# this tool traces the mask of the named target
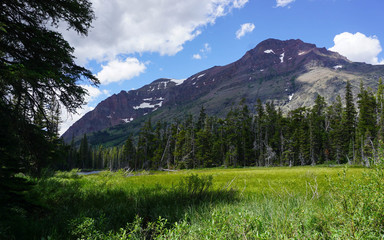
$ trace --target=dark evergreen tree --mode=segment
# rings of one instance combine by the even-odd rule
[[[137,161],[141,164],[140,168],[151,168],[152,164],[153,155],[155,150],[154,137],[151,120],[150,118],[147,122],[145,122],[143,127],[141,128],[139,136],[137,150],[139,161]]]
[[[309,127],[310,145],[310,150],[311,164],[314,165],[318,163],[323,163],[325,158],[324,153],[326,144],[325,119],[325,113],[326,105],[325,101],[323,97],[318,94],[315,103],[312,109],[309,120],[309,124],[310,128]]]
[[[377,109],[377,127],[378,125],[377,132],[377,136],[378,140],[383,141],[384,141],[384,84],[382,80],[382,78],[379,79],[378,87],[376,95]]]
[[[264,129],[265,125],[264,123],[265,119],[265,115],[264,108],[260,99],[257,99],[256,111],[256,115],[254,118],[253,124],[254,128],[253,133],[254,131],[254,138],[253,145],[254,155],[257,160],[255,163],[258,166],[263,166],[264,164],[264,137],[263,139],[264,133]]]
[[[84,169],[85,168],[90,168],[90,154],[89,146],[86,134],[84,134],[82,140],[80,144],[79,151],[79,164],[78,166]]]
[[[99,83],[91,72],[75,63],[73,53],[73,49],[53,27],[61,23],[81,34],[86,35],[94,16],[90,1],[86,0],[61,1],[9,0],[2,0],[0,10],[0,147],[0,222],[8,215],[15,215],[24,214],[25,210],[31,209],[28,203],[22,199],[23,194],[18,194],[26,189],[25,179],[19,178],[16,174],[21,172],[39,175],[44,168],[49,167],[57,160],[64,160],[65,156],[61,154],[63,150],[57,134],[56,120],[51,118],[48,113],[53,109],[48,105],[56,101],[73,113],[84,101],[85,89],[75,84],[79,80],[89,80],[94,83]],[[35,124],[36,118],[41,118],[40,123],[46,124],[47,128]],[[11,240],[14,236],[8,236]]]
[[[204,128],[205,121],[206,119],[206,115],[204,106],[202,104],[200,111],[198,119],[196,123],[196,131],[198,131]]]
[[[70,28],[85,36],[94,16],[90,2],[86,0],[82,1],[73,0],[70,5],[67,1],[34,1],[30,0],[22,1],[4,0],[1,5],[0,12],[0,23],[2,27],[0,31],[0,100],[2,105],[7,108],[7,112],[13,112],[13,119],[9,124],[13,125],[13,135],[18,137],[18,142],[23,142],[23,155],[13,161],[17,162],[24,159],[35,163],[24,163],[33,167],[26,169],[38,172],[51,161],[57,158],[57,142],[53,143],[52,139],[57,140],[58,106],[59,102],[72,113],[83,104],[86,90],[75,83],[88,79],[94,83],[99,83],[91,71],[75,64],[73,53],[73,49],[63,38],[61,34],[53,30],[52,26],[58,26],[58,22],[66,22]],[[43,118],[45,127],[38,129],[34,123],[37,118]],[[34,134],[42,135],[34,141],[23,141]],[[49,154],[55,154],[49,158]]]
[[[136,169],[138,168],[136,160],[137,156],[136,155],[136,151],[133,140],[132,136],[129,136],[125,142],[123,146],[123,166],[129,169]]]
[[[196,160],[197,162],[196,167],[211,167],[213,166],[212,145],[213,144],[212,137],[212,132],[210,131],[210,127],[211,123],[208,119],[207,122],[203,125],[205,125],[204,129],[200,129],[196,134],[196,138],[195,142],[196,146]]]
[[[376,100],[373,94],[364,88],[363,82],[361,82],[360,87],[360,92],[358,96],[359,100],[358,99],[359,115],[357,127],[357,144],[362,163],[368,164],[368,158],[372,157],[374,149],[373,145],[374,139],[377,135],[376,130],[376,118],[377,120],[376,111]]]
[[[343,148],[343,152],[348,160],[349,162],[352,158],[354,161],[354,148],[356,137],[355,138],[356,124],[356,111],[354,103],[352,91],[350,82],[348,81],[346,85],[345,105],[345,109],[344,109],[342,121],[344,140]]]
[[[240,141],[241,141],[240,155],[240,159],[242,159],[243,165],[243,166],[247,166],[250,165],[253,158],[253,146],[252,121],[252,117],[247,105],[246,106],[245,99],[241,99],[243,100],[240,103],[240,111],[239,118],[240,124],[239,128],[241,137]]]
[[[343,111],[344,111],[341,100],[341,96],[337,96],[335,102],[328,108],[327,117],[326,129],[329,134],[329,143],[331,150],[330,154],[331,158],[335,160],[338,164],[345,163],[347,159],[345,156],[347,153],[344,148],[345,142],[345,138],[343,130]]]

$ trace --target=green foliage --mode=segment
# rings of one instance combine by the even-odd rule
[[[373,170],[369,170],[366,175],[361,175],[362,169],[350,169],[339,177],[340,168],[272,168],[270,169],[243,169],[183,171],[172,174],[160,174],[131,177],[111,173],[106,175],[71,178],[61,178],[59,174],[40,183],[42,188],[36,189],[42,196],[47,196],[45,202],[57,216],[50,221],[57,222],[62,230],[49,235],[55,238],[64,237],[90,239],[141,239],[145,238],[160,239],[178,238],[185,239],[205,238],[210,239],[236,239],[245,237],[249,239],[266,239],[305,238],[309,239],[328,238],[356,238],[360,236],[378,237],[382,215],[382,192],[374,187],[377,181],[382,181],[383,173],[377,175]],[[227,189],[228,194],[233,183],[235,188],[244,189],[241,198],[233,202],[233,195],[220,193],[220,189]],[[356,208],[361,201],[366,208],[370,206],[372,210],[362,210],[359,221],[355,215],[351,215],[350,211],[359,212]],[[360,222],[354,236],[350,234],[351,220]],[[350,201],[349,212],[343,210],[345,200]],[[364,220],[377,219],[372,225]],[[66,219],[70,219],[63,226],[62,222]],[[51,192],[50,196],[40,190]],[[62,193],[52,195],[53,191]],[[357,187],[363,190],[353,191]],[[372,176],[380,176],[375,180]],[[72,206],[75,201],[77,206]],[[64,207],[65,211],[60,210]]]
[[[212,185],[213,176],[211,175],[202,176],[200,177],[196,174],[192,174],[190,175],[185,177],[180,180],[179,186],[180,190],[186,193],[187,194],[194,196],[199,196],[207,194],[211,189]]]
[[[1,2],[0,15],[0,161],[0,213],[8,217],[0,216],[0,238],[4,237],[8,227],[2,224],[14,215],[23,221],[40,210],[33,200],[28,201],[25,197],[25,191],[32,185],[17,174],[22,173],[36,176],[42,174],[44,169],[63,167],[65,159],[63,142],[58,138],[58,129],[60,110],[60,106],[65,107],[70,113],[83,104],[86,90],[76,84],[80,81],[88,80],[93,84],[98,84],[97,78],[88,70],[76,64],[73,55],[74,49],[64,40],[62,35],[47,26],[58,27],[59,22],[65,24],[79,34],[86,35],[94,16],[90,2],[86,0],[62,1],[41,1],[27,0],[21,1],[5,0]],[[32,223],[24,229],[32,228],[36,225]]]
[[[329,213],[335,221],[339,224],[337,228],[334,226],[329,226],[330,230],[333,234],[337,234],[341,238],[346,239],[350,239],[354,238],[358,239],[362,238],[369,239],[377,239],[384,236],[384,169],[382,164],[375,166],[373,169],[364,173],[362,178],[357,179],[354,181],[349,181],[345,178],[348,173],[346,168],[339,177],[339,181],[332,182],[332,195],[335,200],[334,208],[330,209]]]
[[[57,172],[53,176],[42,179],[31,179],[38,184],[26,195],[41,206],[32,215],[19,212],[8,217],[8,225],[0,225],[1,234],[7,238],[28,239],[166,239],[301,239],[380,239],[384,233],[384,168],[379,165],[371,169],[353,168],[344,169],[340,167],[327,168],[321,167],[213,169],[189,170],[167,173],[161,172],[146,174],[132,173],[136,176],[126,175],[123,170],[116,173],[106,171],[98,175],[78,176],[78,169],[71,172]]]
[[[378,144],[383,134],[383,93],[384,85],[380,83],[376,95],[362,86],[358,98],[358,115],[355,109],[351,83],[347,82],[344,104],[340,96],[336,96],[336,101],[328,106],[323,97],[318,95],[312,108],[302,107],[292,110],[285,116],[271,101],[264,104],[259,99],[253,109],[248,106],[245,99],[241,100],[238,105],[234,105],[224,118],[207,116],[202,105],[199,115],[194,117],[190,113],[179,119],[175,119],[172,123],[156,122],[156,127],[152,127],[151,118],[143,125],[136,139],[131,134],[123,145],[111,148],[93,149],[92,165],[88,164],[87,169],[96,166],[108,167],[112,170],[128,167],[135,170],[142,169],[186,169],[223,166],[227,167],[252,166],[290,166],[322,164],[328,162],[369,165],[369,158],[377,155]],[[104,158],[96,157],[103,154]]]

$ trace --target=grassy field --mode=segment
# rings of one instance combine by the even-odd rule
[[[250,168],[185,170],[173,172],[137,172],[132,176],[121,171],[116,173],[104,172],[96,175],[78,176],[75,171],[69,172],[58,172],[52,176],[41,179],[30,179],[37,184],[32,190],[26,193],[28,198],[39,206],[32,214],[22,213],[10,218],[10,228],[0,228],[2,236],[12,236],[16,239],[199,239],[376,239],[384,237],[384,180],[382,168],[371,169],[336,167],[295,167],[291,168]]]

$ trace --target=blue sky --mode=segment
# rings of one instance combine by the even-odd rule
[[[78,63],[87,67],[100,79],[101,83],[97,89],[86,82],[81,83],[89,92],[86,105],[79,109],[77,115],[70,115],[63,111],[61,130],[61,134],[74,122],[104,99],[123,90],[137,89],[159,78],[184,79],[198,72],[216,65],[225,65],[238,59],[264,39],[273,38],[284,40],[291,39],[299,39],[340,53],[351,60],[373,64],[384,64],[384,55],[382,48],[384,41],[383,13],[384,7],[384,0],[160,0],[91,0],[97,18],[87,37],[81,37],[63,27],[59,29],[74,48]]]

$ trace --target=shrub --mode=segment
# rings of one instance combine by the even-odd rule
[[[338,227],[331,227],[332,232],[344,238],[358,238],[362,237],[368,239],[382,238],[384,235],[384,166],[380,164],[373,167],[373,168],[364,173],[362,179],[355,179],[351,181],[346,180],[347,169],[345,169],[338,182],[339,183],[333,185],[332,195],[335,199],[335,206],[332,210],[331,213],[337,221]]]
[[[179,189],[189,195],[198,196],[200,196],[206,194],[211,190],[213,177],[212,175],[203,176],[199,177],[198,174],[192,174],[190,175],[182,178],[182,179],[179,184]]]

